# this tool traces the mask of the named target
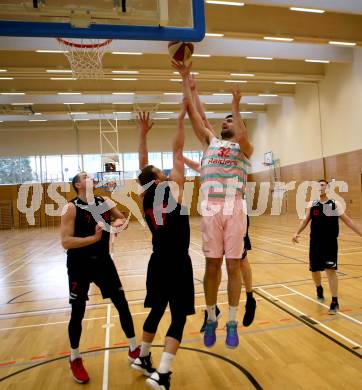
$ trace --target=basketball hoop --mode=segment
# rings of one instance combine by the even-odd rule
[[[88,79],[101,78],[104,76],[102,64],[102,59],[106,49],[112,41],[111,39],[106,40],[92,39],[85,39],[67,40],[63,38],[57,38],[59,44],[61,49],[67,58],[70,64],[74,77],[81,79]]]

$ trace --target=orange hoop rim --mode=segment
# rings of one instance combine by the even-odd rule
[[[63,38],[57,38],[57,40],[61,43],[65,45],[70,46],[75,48],[86,49],[100,48],[105,46],[111,43],[112,41],[112,39],[108,39],[103,42],[91,44],[83,44],[85,43],[80,44],[69,41]]]

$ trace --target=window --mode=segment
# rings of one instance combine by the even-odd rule
[[[102,169],[101,162],[101,155],[99,154],[85,154],[87,155],[83,155],[83,163],[84,167],[83,170],[89,174],[95,176],[98,171],[99,173]]]
[[[81,156],[79,155],[63,155],[62,157],[63,175],[64,181],[71,181],[73,177],[79,173],[82,169],[81,168]]]
[[[22,175],[22,182],[41,182],[41,157],[39,156],[33,156],[29,157],[20,157],[20,164]]]
[[[149,155],[148,156],[149,164],[154,166],[160,169],[162,169],[162,153],[160,152],[151,152],[147,154]]]
[[[127,179],[131,179],[136,178],[137,174],[139,170],[139,157],[138,153],[125,153],[123,154],[124,168],[124,178]]]
[[[53,182],[62,181],[64,180],[62,172],[62,168],[61,157],[60,155],[58,156],[42,156],[42,182]]]
[[[185,151],[184,154],[184,156],[194,161],[199,162],[200,162],[201,152],[197,151]],[[185,176],[199,176],[200,174],[192,169],[186,166],[185,167]]]

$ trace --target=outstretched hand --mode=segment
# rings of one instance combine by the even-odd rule
[[[242,96],[239,85],[235,85],[232,91],[233,99],[233,103],[239,104]]]
[[[150,131],[153,126],[154,123],[151,121],[149,112],[142,111],[137,114],[137,122],[140,129],[145,135]]]
[[[185,63],[176,61],[177,60],[172,60],[172,67],[179,72],[182,77],[184,78],[188,78],[190,74],[191,66],[192,68],[192,63],[190,62],[187,66]]]

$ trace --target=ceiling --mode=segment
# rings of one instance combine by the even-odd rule
[[[261,112],[265,112],[269,105],[280,104],[282,96],[292,96],[299,84],[314,84],[323,79],[327,63],[348,63],[353,61],[353,46],[331,44],[330,42],[352,43],[362,47],[362,0],[301,0],[297,1],[279,0],[244,0],[245,6],[205,4],[207,32],[223,36],[207,36],[201,43],[196,43],[192,69],[197,75],[199,92],[211,120],[223,118],[230,110],[230,93],[235,81],[239,81],[243,92],[241,110],[245,119],[253,119]],[[176,119],[181,96],[175,94],[181,91],[179,76],[171,69],[166,42],[116,40],[109,45],[103,58],[104,78],[96,80],[68,80],[73,74],[64,72],[70,69],[68,61],[63,53],[43,53],[35,50],[60,50],[57,41],[52,38],[0,37],[0,130],[70,129],[76,123],[79,128],[97,128],[99,117],[129,121],[135,108],[152,108],[159,113],[154,116],[163,120],[160,124],[164,126]],[[298,12],[290,10],[290,6],[319,8],[327,11],[323,13]],[[111,52],[137,52],[143,55],[115,54]],[[265,40],[265,37],[290,39],[286,41]],[[306,62],[306,60],[323,62]]]

